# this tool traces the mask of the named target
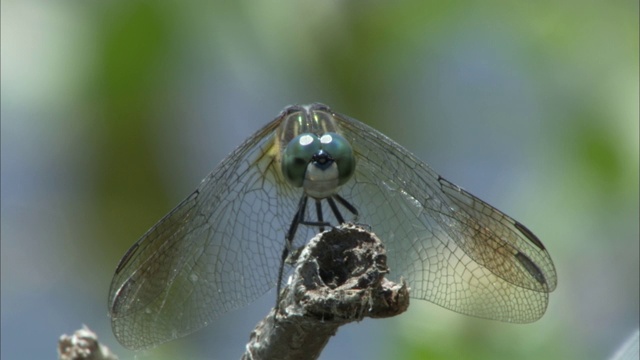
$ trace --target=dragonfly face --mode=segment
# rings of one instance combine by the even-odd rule
[[[339,186],[347,182],[352,176],[355,169],[355,160],[352,148],[348,141],[338,134],[338,126],[329,109],[317,107],[290,107],[277,131],[280,139],[278,145],[282,150],[279,157],[281,165],[281,170],[289,184],[296,187],[303,187],[306,194],[317,199],[323,199],[335,194]]]
[[[497,320],[520,323],[535,321],[545,313],[549,293],[555,289],[557,281],[554,265],[542,242],[522,224],[438,175],[427,165],[391,139],[356,120],[334,112],[323,104],[288,107],[274,120],[249,138],[213,170],[193,193],[142,236],[125,255],[116,269],[109,296],[109,308],[115,335],[123,345],[133,349],[148,348],[192,332],[206,325],[223,313],[245,305],[275,286],[279,288],[284,271],[283,259],[289,251],[328,226],[355,220],[370,227],[385,243],[392,281],[402,277],[408,281],[413,298],[426,300],[460,313]],[[309,198],[315,206],[307,210]]]

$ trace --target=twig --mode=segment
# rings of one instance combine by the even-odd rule
[[[364,317],[381,318],[395,316],[405,311],[409,304],[409,289],[403,280],[399,285],[383,278],[389,271],[386,264],[386,253],[381,241],[373,234],[359,227],[352,225],[343,225],[329,231],[319,234],[311,240],[301,253],[297,261],[293,275],[281,293],[278,309],[273,309],[256,327],[252,332],[242,359],[317,359],[330,337],[336,333],[339,326],[355,321],[361,321]]]
[[[85,324],[82,329],[77,330],[74,334],[70,336],[65,334],[60,337],[58,344],[58,354],[60,360],[117,360],[118,358],[105,346],[98,342],[97,335],[90,330]]]

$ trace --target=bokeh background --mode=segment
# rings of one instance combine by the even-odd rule
[[[107,312],[107,292],[116,263],[132,243],[194,188],[239,143],[277,115],[286,104],[320,101],[375,127],[415,153],[444,176],[525,223],[544,241],[557,266],[559,283],[544,318],[530,325],[505,324],[462,316],[426,302],[413,301],[408,314],[389,320],[368,320],[342,328],[323,352],[324,359],[606,359],[639,325],[639,223],[638,1],[242,1],[68,1],[2,0],[1,7],[1,359],[55,359],[57,338],[86,324],[123,359],[227,359],[240,357],[251,330],[273,304],[274,291],[244,309],[232,312],[198,333],[138,355],[121,347],[112,335]]]

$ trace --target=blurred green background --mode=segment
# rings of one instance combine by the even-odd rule
[[[415,153],[439,173],[526,224],[544,241],[557,266],[559,282],[544,318],[530,325],[505,324],[462,316],[426,302],[413,301],[408,314],[389,320],[368,320],[340,329],[323,354],[324,359],[606,359],[639,324],[639,223],[638,1],[237,1],[233,2],[159,1],[1,1],[1,307],[1,354],[3,359],[54,359],[57,338],[86,324],[124,360],[137,354],[121,348],[111,333],[106,302],[111,276],[119,259],[134,241],[192,190],[239,143],[277,115],[286,104],[319,101],[375,127]],[[273,304],[274,291],[250,306],[225,315],[214,324],[189,337],[136,355],[141,358],[238,359],[252,329]]]

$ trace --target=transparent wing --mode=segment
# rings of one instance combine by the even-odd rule
[[[357,164],[354,179],[341,187],[340,194],[351,202],[360,211],[358,222],[370,225],[372,230],[380,236],[387,248],[391,277],[397,279],[404,277],[409,283],[412,297],[427,300],[452,310],[469,315],[511,322],[531,322],[542,316],[548,303],[548,293],[555,288],[557,280],[554,266],[542,243],[526,228],[508,216],[441,177],[404,148],[374,129],[346,116],[337,115],[342,132],[354,149]]]
[[[206,325],[221,314],[244,305],[268,291],[275,284],[286,231],[295,212],[300,195],[283,180],[276,168],[274,130],[278,125],[277,119],[255,134],[224,160],[200,185],[198,189],[146,233],[129,251],[121,261],[112,282],[109,297],[109,304],[113,330],[119,341],[128,348],[139,349],[150,347],[190,333]]]
[[[114,333],[122,344],[133,349],[147,348],[192,332],[206,325],[221,314],[249,303],[275,285],[286,232],[296,211],[302,191],[288,186],[277,167],[274,133],[281,120],[275,120],[250,138],[231,154],[200,184],[199,188],[143,236],[125,255],[117,269],[111,285],[109,303]],[[427,300],[461,313],[512,322],[528,322],[538,318],[545,312],[549,292],[556,287],[556,273],[550,258],[541,242],[521,224],[442,178],[403,148],[377,131],[353,119],[337,116],[343,134],[352,144],[357,160],[356,175],[338,191],[360,211],[359,222],[368,224],[386,243],[392,275],[396,278],[403,277],[409,281],[413,297]],[[317,227],[300,226],[296,235],[296,246],[316,233]],[[324,201],[322,213],[331,214]]]

